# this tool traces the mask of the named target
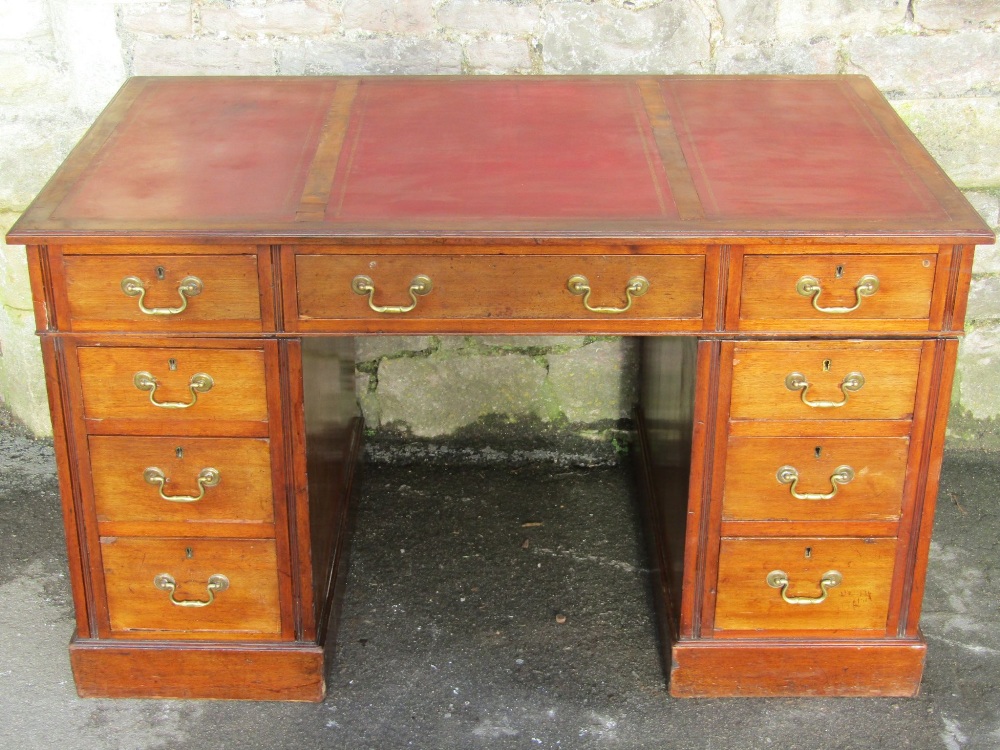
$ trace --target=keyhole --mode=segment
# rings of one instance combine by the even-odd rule
[[[185,557],[188,559],[193,559],[193,548],[189,547],[188,546],[185,550]]]
[[[835,271],[835,278],[842,278],[844,274],[844,265],[837,265]]]
[[[155,275],[158,280],[164,280],[166,272],[164,266],[158,266],[155,270]]]
[[[175,454],[176,458],[181,459],[183,459],[184,455],[183,447],[179,446],[175,448]]]
[[[822,450],[821,446],[815,446],[814,451],[814,455],[816,459],[820,459],[821,458]]]
[[[805,557],[806,559],[810,559],[812,554],[812,548],[810,547],[806,547],[805,550]]]
[[[829,358],[823,361],[822,366],[822,370],[825,372],[829,372],[832,366],[832,362]]]
[[[177,369],[177,363],[176,359],[172,358],[171,358],[169,359],[168,360],[168,367],[170,371],[176,371]]]

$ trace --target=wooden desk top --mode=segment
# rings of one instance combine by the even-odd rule
[[[9,234],[10,242],[147,240],[296,242],[386,238],[634,238],[734,242],[742,238],[761,241],[993,242],[993,235],[866,77],[854,76],[784,77],[681,77],[132,78]]]

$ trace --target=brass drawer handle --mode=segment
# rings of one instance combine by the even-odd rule
[[[789,604],[820,604],[826,600],[829,589],[836,587],[842,582],[842,574],[834,569],[824,573],[819,583],[821,590],[821,594],[815,597],[801,596],[789,596],[787,592],[790,584],[787,574],[781,570],[772,570],[765,579],[769,587],[781,589],[782,600]]]
[[[796,290],[801,296],[810,297],[812,305],[817,311],[827,314],[844,314],[852,312],[858,309],[862,302],[862,298],[872,296],[878,291],[880,283],[876,275],[866,274],[860,278],[855,288],[856,302],[852,307],[821,307],[818,302],[822,289],[820,282],[813,276],[803,276],[796,282]]]
[[[208,600],[180,600],[175,597],[176,589],[176,581],[170,574],[162,573],[154,577],[153,582],[154,587],[169,594],[170,602],[176,606],[197,608],[209,606],[214,602],[216,593],[225,591],[230,585],[229,579],[223,574],[214,574],[209,577],[207,582]]]
[[[190,402],[160,402],[155,399],[155,392],[159,381],[149,372],[141,371],[134,374],[133,382],[136,388],[142,391],[149,391],[149,400],[155,406],[168,409],[182,409],[191,407],[197,403],[198,393],[204,393],[210,390],[214,385],[214,381],[211,376],[205,373],[197,373],[191,376],[189,383],[189,389],[192,397]]]
[[[413,278],[407,290],[413,303],[407,306],[379,306],[374,303],[375,284],[372,278],[366,275],[356,275],[351,282],[351,288],[357,295],[368,295],[368,305],[374,312],[395,314],[410,312],[417,306],[417,297],[429,294],[433,289],[432,281],[428,276],[421,274]]]
[[[796,468],[788,464],[779,468],[776,475],[779,483],[784,484],[790,484],[790,494],[794,499],[814,501],[833,499],[839,490],[839,486],[851,482],[855,476],[854,470],[848,465],[843,465],[836,468],[830,478],[832,490],[827,493],[801,493],[797,491],[797,484],[799,480],[799,475]]]
[[[795,391],[800,391],[801,402],[812,408],[837,408],[847,405],[850,393],[859,391],[865,385],[865,377],[859,372],[849,372],[840,383],[839,387],[843,394],[843,399],[839,401],[812,401],[807,398],[808,391],[811,385],[804,374],[793,372],[786,375],[785,385],[788,390]]]
[[[207,487],[216,487],[222,479],[220,473],[217,469],[210,467],[202,469],[197,476],[196,480],[199,487],[199,492],[198,496],[182,495],[167,495],[163,492],[167,478],[162,470],[157,467],[149,467],[144,470],[143,477],[147,483],[158,487],[159,496],[165,500],[178,503],[191,503],[199,501],[204,498]]]
[[[591,286],[587,278],[581,275],[572,275],[567,282],[567,287],[571,294],[578,296],[583,296],[583,305],[590,312],[609,314],[623,313],[631,309],[634,298],[644,295],[648,290],[650,285],[648,280],[642,276],[636,276],[628,280],[625,291],[627,300],[626,306],[620,308],[610,307],[595,307],[590,305]]]
[[[162,315],[178,315],[187,309],[189,298],[196,296],[203,291],[203,283],[199,278],[192,276],[184,277],[178,286],[178,292],[181,299],[181,306],[172,308],[145,307],[144,300],[146,289],[141,280],[134,276],[129,276],[122,279],[120,286],[124,294],[130,297],[138,297],[138,305],[141,312],[147,315],[155,316]]]

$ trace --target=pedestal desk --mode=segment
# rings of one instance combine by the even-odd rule
[[[636,448],[672,695],[914,695],[926,655],[918,624],[957,343],[963,322],[975,243],[992,243],[993,235],[867,79],[849,77],[139,78],[129,80],[8,236],[27,245],[54,429],[76,619],[70,655],[80,695],[320,700],[346,558],[348,508],[362,430],[353,392],[353,337],[380,334],[598,334],[642,337],[641,397],[635,412]]]

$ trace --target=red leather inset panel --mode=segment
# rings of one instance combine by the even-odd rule
[[[707,218],[745,218],[782,217],[823,219],[887,219],[947,217],[926,186],[899,155],[875,119],[846,83],[833,79],[674,79],[662,83],[666,100]]]
[[[639,94],[631,81],[507,79],[365,80],[360,88],[329,201],[326,219],[334,221],[422,218],[656,218],[677,216]]]
[[[328,79],[255,79],[251,84],[240,78],[201,79],[194,86],[190,80],[167,78],[150,82],[73,191],[52,215],[57,218],[112,219],[119,222],[205,219],[222,222],[244,219],[293,219],[322,124],[337,83]]]

